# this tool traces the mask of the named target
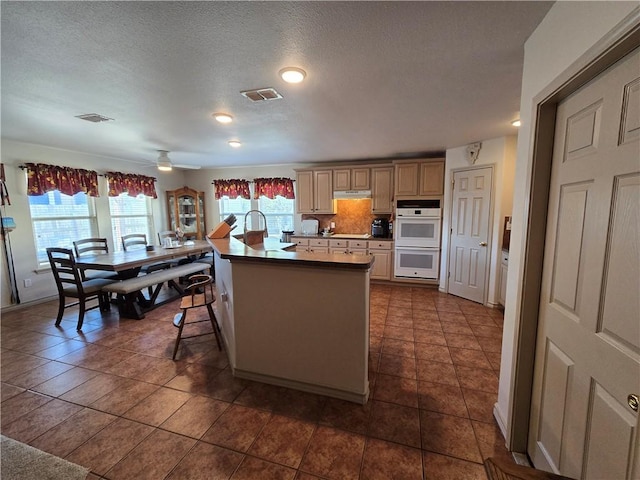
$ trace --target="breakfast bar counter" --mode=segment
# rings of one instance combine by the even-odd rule
[[[336,254],[316,254],[283,250],[292,244],[266,244],[249,247],[234,237],[209,240],[213,248],[217,291],[217,314],[233,374],[239,377],[330,396],[364,404],[368,398],[369,298],[369,271],[374,259],[368,256]]]

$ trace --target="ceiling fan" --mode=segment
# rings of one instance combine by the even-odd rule
[[[157,166],[158,170],[163,171],[171,171],[173,167],[184,169],[199,169],[202,167],[197,166],[182,164],[173,164],[168,155],[169,151],[165,150],[157,150],[159,154],[157,161]]]

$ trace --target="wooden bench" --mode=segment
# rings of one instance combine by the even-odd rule
[[[211,267],[204,263],[195,262],[170,268],[108,284],[101,289],[104,292],[117,294],[119,314],[123,317],[140,319],[144,318],[144,312],[174,300],[177,296],[171,297],[156,304],[157,297],[163,284],[166,282],[179,293],[178,297],[183,294],[183,290],[175,279],[207,270]],[[142,294],[142,290],[149,287],[154,287],[149,299]]]

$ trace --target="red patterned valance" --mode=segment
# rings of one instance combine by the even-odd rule
[[[83,192],[90,196],[99,197],[98,189],[97,172],[89,170],[43,164],[25,163],[28,179],[27,195],[32,196],[42,195],[51,191],[57,190],[66,195],[74,195],[78,193]]]
[[[213,181],[215,193],[215,199],[218,200],[224,196],[228,196],[229,199],[241,198],[250,199],[249,183],[247,180],[235,179],[228,180],[215,180]]]
[[[117,172],[107,172],[105,176],[108,182],[108,196],[115,197],[123,193],[127,193],[130,197],[135,197],[141,194],[156,199],[157,195],[155,188],[155,178],[142,175],[121,173]]]
[[[276,196],[281,196],[287,199],[293,199],[295,198],[293,186],[293,180],[286,178],[256,178],[254,181],[254,199],[257,199],[261,196],[265,196],[270,199],[275,199]]]

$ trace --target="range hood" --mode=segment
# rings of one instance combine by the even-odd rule
[[[372,197],[371,190],[347,190],[345,191],[333,191],[333,199],[363,199]]]

